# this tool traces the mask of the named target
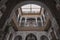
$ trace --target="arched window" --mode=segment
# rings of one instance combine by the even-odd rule
[[[25,20],[24,16],[21,21],[25,21]]]
[[[26,40],[37,40],[36,36],[35,35],[31,33],[32,34],[27,35]]]
[[[18,35],[18,36],[15,37],[14,40],[22,40],[22,37]]]
[[[49,40],[47,36],[43,35],[40,37],[40,40]]]
[[[39,16],[37,19],[37,22],[38,26],[42,26],[41,19]]]
[[[24,16],[21,21],[21,26],[24,27],[25,20]]]
[[[39,18],[38,16],[37,21],[41,21],[40,16]]]
[[[22,13],[40,13],[40,10],[41,6],[34,4],[27,4],[25,5],[24,5],[21,7],[22,11]]]

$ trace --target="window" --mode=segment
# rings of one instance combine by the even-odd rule
[[[38,27],[42,26],[41,22],[41,18],[39,17],[38,16],[37,21]]]
[[[31,33],[26,36],[26,40],[37,40],[36,36],[33,34]]]
[[[22,13],[40,13],[40,10],[41,6],[34,4],[26,4],[28,5],[24,5],[20,8],[22,9]]]
[[[41,40],[49,40],[47,36],[43,35],[42,35],[40,39]]]
[[[22,36],[19,35],[15,37],[14,40],[22,40]]]
[[[28,22],[31,21],[35,21],[35,18],[28,18],[27,20]]]
[[[22,18],[22,21],[25,21],[25,18]]]
[[[34,26],[36,24],[35,19],[36,18],[28,18],[27,21],[27,25],[32,26]]]
[[[40,21],[41,21],[40,17],[38,17],[37,20]]]
[[[25,20],[24,16],[21,21],[21,26],[24,27]]]

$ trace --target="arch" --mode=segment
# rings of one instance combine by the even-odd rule
[[[21,3],[18,3],[12,11],[10,17],[10,18],[13,17],[15,11],[22,6],[23,6],[27,4],[34,4],[38,5],[47,10],[51,19],[53,19],[53,18],[49,9],[44,3],[36,1],[25,1]]]
[[[33,34],[31,33],[27,35],[25,40],[37,40],[37,37]]]
[[[53,15],[52,17],[51,12],[47,6],[47,5],[44,4],[44,3],[37,1],[25,1],[21,3],[18,3],[12,10],[10,16],[7,20],[5,24],[6,26],[7,22],[9,23],[11,20],[14,14],[14,13],[17,9],[18,8],[21,6],[25,5],[26,4],[30,4],[28,3],[33,4],[41,5],[41,7],[45,7],[43,8],[47,9],[48,13],[49,12],[51,19],[53,19]],[[9,20],[10,21],[8,21],[8,20]],[[5,27],[4,26],[4,28],[5,28]]]
[[[49,38],[47,36],[43,35],[40,37],[40,40],[49,40]]]
[[[14,40],[22,40],[22,36],[19,35],[15,37]]]
[[[21,3],[17,4],[15,8],[12,10],[11,14],[12,14],[13,14],[13,15],[12,15],[10,15],[10,20],[12,16],[15,15],[14,14],[14,11],[18,8],[19,8]],[[40,4],[45,7],[47,7],[44,9],[48,9],[49,12],[51,13],[49,9],[46,5],[40,2],[37,3],[38,4],[40,5]],[[26,2],[30,3],[30,1],[28,1]],[[25,3],[26,1],[22,3],[24,5],[23,3]],[[35,2],[31,2],[34,3],[36,4]],[[28,3],[26,3],[26,4],[27,4]],[[51,16],[51,18],[52,18],[52,17]]]
[[[29,4],[35,4],[40,6],[44,8],[44,9],[48,9],[47,10],[51,16],[51,13],[49,9],[44,3],[36,1],[25,1],[21,3],[19,3],[17,4],[13,10],[12,9],[11,15],[15,13],[13,12],[17,10],[17,8],[21,8],[19,7]]]
[[[26,4],[34,4],[39,5],[43,8],[47,10],[49,15],[48,15],[51,21],[52,20],[53,20],[54,17],[52,16],[51,12],[47,6],[47,5],[44,4],[44,3],[36,1],[25,1],[21,3],[18,3],[15,7],[15,9],[14,7],[11,13],[10,18],[12,18],[14,14],[15,11],[22,6],[24,6]]]
[[[47,5],[44,4],[44,3],[36,1],[25,1],[21,3],[19,3],[13,8],[9,18],[8,20],[10,20],[10,21],[6,21],[9,22],[10,22],[13,16],[14,15],[14,11],[16,11],[18,7],[19,9],[19,7],[24,5],[27,4],[35,4],[40,5],[40,6],[45,8],[45,10],[46,8],[49,13],[50,19],[50,20],[54,20],[53,19],[56,21],[53,16],[52,16],[51,12],[47,6]],[[6,23],[6,24],[7,24],[8,23]]]

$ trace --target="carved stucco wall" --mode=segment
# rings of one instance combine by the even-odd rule
[[[60,38],[56,35],[56,32],[59,27],[58,26],[57,22],[56,22],[55,18],[52,16],[52,14],[50,14],[51,17],[50,17],[50,19],[52,23],[52,26],[51,27],[53,27],[54,30],[55,30],[55,34],[57,38]],[[49,33],[46,33],[46,32],[37,32],[36,30],[35,32],[28,32],[27,30],[26,32],[22,32],[22,34],[21,35],[23,36],[24,35],[26,36],[28,33],[33,33],[33,34],[37,35],[37,34],[40,34],[37,37],[40,35],[40,36],[43,35],[43,34],[40,33],[45,33],[44,35],[47,35],[48,34],[49,35]],[[7,0],[6,1],[0,1],[1,4],[0,4],[0,10],[1,8],[5,8],[3,10],[6,9],[6,6],[5,3]],[[21,33],[21,31],[18,31],[18,32],[14,33],[15,36],[19,34],[20,35],[19,33]],[[14,31],[10,29],[10,32],[7,34],[7,37],[10,35],[10,32],[12,32],[13,33]],[[25,34],[23,34],[23,33],[25,33]],[[9,39],[7,38],[7,40]],[[1,13],[2,13],[2,10]],[[27,34],[26,33],[27,32]],[[17,33],[17,34],[16,34]],[[16,34],[16,35],[15,34]],[[40,35],[41,34],[41,35]],[[25,39],[25,38],[24,39]]]

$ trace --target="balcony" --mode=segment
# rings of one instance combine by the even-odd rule
[[[24,23],[24,21],[22,21],[20,25],[22,27],[31,27],[29,26],[37,27],[42,26],[41,22],[39,21],[36,23],[35,21],[31,21]]]
[[[51,20],[50,22],[49,18],[43,27],[40,23],[34,24],[29,25],[31,24],[27,24],[25,27],[25,24],[22,24],[19,28],[20,31],[41,31],[48,30],[49,29],[51,25],[50,26],[51,22]],[[40,25],[37,25],[38,24]],[[27,27],[27,25],[28,25],[28,26]]]

